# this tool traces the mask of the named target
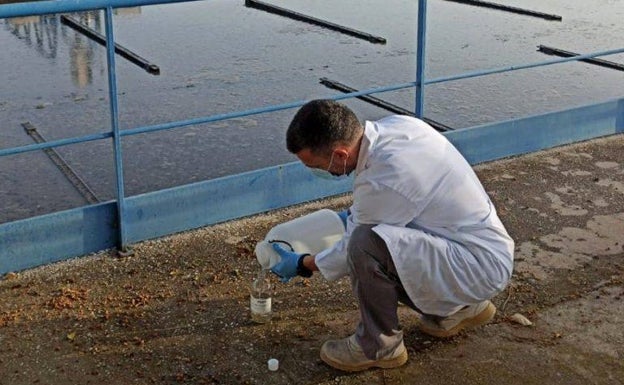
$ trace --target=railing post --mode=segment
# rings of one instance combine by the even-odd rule
[[[624,133],[624,99],[620,99],[617,103],[616,117],[615,122],[615,128],[617,133]]]
[[[427,0],[419,0],[418,5],[417,45],[416,64],[416,76],[415,99],[415,117],[422,118],[424,114],[424,99],[425,73],[425,65],[426,57],[425,53],[426,37],[426,8]]]
[[[117,95],[115,63],[115,50],[113,26],[113,8],[109,6],[105,8],[105,25],[107,60],[107,66],[109,89],[109,94],[112,134],[113,143],[114,161],[116,176],[117,210],[117,224],[119,241],[118,248],[118,253],[123,254],[129,252],[126,242],[127,238],[125,231],[125,200],[124,187],[123,164],[121,141],[121,136],[119,130],[118,102]]]

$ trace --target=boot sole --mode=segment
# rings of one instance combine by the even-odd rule
[[[448,338],[457,335],[461,331],[465,329],[477,327],[485,324],[492,320],[496,312],[496,307],[490,302],[486,308],[480,313],[474,317],[465,319],[463,320],[454,327],[448,330],[430,328],[422,324],[419,325],[419,329],[423,332],[430,335],[441,338]]]
[[[332,367],[343,371],[354,372],[365,370],[372,368],[381,368],[388,369],[395,368],[401,366],[407,362],[408,358],[407,350],[404,350],[400,355],[394,358],[385,360],[372,361],[359,365],[350,365],[340,362],[334,360],[326,355],[324,351],[321,351],[320,358],[327,364]]]

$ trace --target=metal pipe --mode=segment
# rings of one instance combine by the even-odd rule
[[[117,43],[115,43],[115,52],[126,59],[142,68],[147,72],[154,75],[159,75],[160,71],[159,67]],[[62,23],[81,33],[103,46],[106,46],[106,40],[104,36],[95,30],[66,15],[61,15],[61,21]]]
[[[558,15],[548,14],[544,13],[501,4],[484,1],[476,0],[445,0],[447,1],[476,6],[488,8],[505,11],[507,12],[525,15],[546,19],[548,20],[561,21],[562,17]]]
[[[55,140],[44,143],[28,145],[4,149],[0,149],[0,157],[5,156],[13,155],[56,147],[58,147],[104,139],[112,137],[111,132],[106,132],[104,133],[94,134],[78,137]]]
[[[54,148],[48,148],[43,150],[44,152],[70,182],[85,199],[89,203],[93,204],[101,202],[100,200],[91,189],[73,169],[61,156]],[[23,122],[22,126],[28,135],[37,143],[45,143],[46,139],[37,131],[36,127],[29,122]]]
[[[322,27],[365,40],[378,44],[385,44],[387,39],[376,36],[347,27],[309,16],[293,11],[256,0],[245,0],[245,6],[275,14]]]
[[[357,97],[357,98],[365,101],[382,108],[400,115],[415,116],[413,112],[375,97],[367,95],[362,95]],[[342,83],[326,78],[321,78],[319,82],[329,88],[335,89],[346,93],[358,91],[357,90]],[[452,130],[452,128],[427,118],[423,117],[421,119],[439,131],[447,131]]]
[[[500,73],[523,69],[526,69],[549,65],[581,60],[590,58],[615,54],[624,53],[624,48],[616,49],[598,52],[561,59],[555,59],[547,61],[512,66],[502,67],[486,70],[470,72],[462,74],[432,79],[425,82],[425,84],[430,84],[441,83],[449,81],[464,79]]]
[[[113,146],[117,196],[116,203],[117,205],[118,253],[125,253],[128,251],[125,221],[125,198],[124,187],[123,162],[121,140],[119,125],[118,102],[117,95],[116,74],[113,21],[113,8],[109,6],[105,10],[105,24],[108,76],[109,93]]]
[[[578,53],[567,51],[552,47],[541,45],[538,46],[538,51],[542,52],[548,55],[553,55],[563,57],[573,57],[581,55]],[[592,58],[588,59],[583,59],[579,61],[581,61],[600,66],[621,71],[624,71],[624,64],[614,62],[601,59]]]
[[[235,118],[272,112],[300,107],[310,101],[308,100],[302,100],[293,102],[265,107],[236,112],[222,114],[182,121],[128,129],[123,130],[121,134],[123,136],[170,129],[180,127],[208,123]],[[347,99],[373,93],[392,91],[414,87],[414,82],[410,82],[396,85],[371,89],[334,96],[328,96],[327,99],[340,100]]]
[[[427,0],[419,0],[418,7],[417,38],[416,68],[415,101],[415,116],[421,119],[424,115],[424,105],[425,89],[424,91],[425,79],[426,51],[425,52],[426,42],[426,10]]]

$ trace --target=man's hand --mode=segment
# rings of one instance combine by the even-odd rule
[[[298,275],[301,275],[302,265],[302,261],[305,256],[310,254],[301,254],[287,250],[281,247],[279,243],[272,243],[272,248],[281,256],[281,261],[272,267],[271,271],[281,278],[282,283],[288,282],[292,278]]]

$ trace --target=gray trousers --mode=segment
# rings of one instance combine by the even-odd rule
[[[391,256],[384,241],[372,229],[373,225],[358,225],[352,233],[348,246],[348,261],[350,269],[350,276],[354,294],[358,300],[361,318],[356,330],[356,338],[368,359],[377,359],[384,356],[398,346],[403,341],[403,334],[399,327],[397,309],[399,301],[418,311],[416,307],[408,297],[401,283]]]

